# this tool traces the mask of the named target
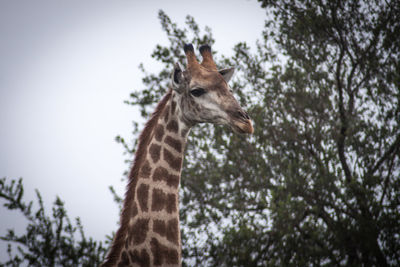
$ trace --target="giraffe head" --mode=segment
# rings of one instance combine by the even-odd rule
[[[207,44],[200,47],[200,53],[202,56],[203,60],[200,64],[196,58],[192,44],[186,44],[184,48],[187,60],[187,70],[182,70],[178,63],[175,65],[172,77],[172,87],[177,93],[182,114],[184,120],[193,125],[197,123],[206,122],[229,125],[235,132],[242,133],[253,133],[253,128],[252,123],[248,115],[241,107],[233,95],[228,83],[234,72],[234,68],[218,70],[217,69],[212,57],[211,49]]]

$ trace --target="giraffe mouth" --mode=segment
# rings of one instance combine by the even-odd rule
[[[236,133],[243,134],[253,134],[254,130],[252,123],[250,119],[246,120],[243,120],[233,121],[232,125],[231,123],[231,127]]]

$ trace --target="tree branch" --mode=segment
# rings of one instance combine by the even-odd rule
[[[390,177],[392,172],[393,164],[395,157],[393,157],[390,162],[390,164],[386,178],[384,182],[384,185],[382,191],[382,195],[379,201],[379,206],[382,206],[384,198],[386,194],[386,192]],[[396,149],[399,150],[399,147]],[[379,211],[382,212],[382,209]]]
[[[345,173],[346,180],[349,182],[351,179],[351,173],[347,163],[344,151],[345,140],[346,136],[347,126],[347,120],[345,112],[343,94],[343,86],[341,80],[341,72],[342,62],[344,55],[344,48],[341,46],[339,58],[336,65],[336,74],[335,72],[336,78],[337,88],[339,96],[339,109],[340,119],[342,124],[340,130],[340,134],[337,142],[339,157],[342,167]]]
[[[396,138],[394,142],[392,144],[384,154],[377,162],[373,168],[369,171],[367,175],[370,176],[374,174],[385,161],[389,159],[393,152],[399,149],[400,145],[400,133],[399,133]]]

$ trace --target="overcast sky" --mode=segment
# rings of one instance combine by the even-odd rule
[[[203,29],[206,25],[211,27],[216,41],[214,49],[228,56],[237,42],[245,41],[254,48],[256,39],[260,38],[264,23],[265,13],[256,1],[240,0],[212,1],[161,1],[109,0],[94,1],[14,0],[0,0],[0,177],[16,178],[23,177],[27,201],[35,199],[34,190],[39,189],[49,212],[57,194],[65,202],[70,218],[81,217],[86,235],[102,241],[112,230],[117,230],[118,210],[107,187],[112,184],[120,195],[124,194],[125,182],[120,180],[127,167],[124,161],[123,148],[113,140],[118,134],[131,141],[131,121],[141,121],[135,109],[123,103],[132,91],[143,87],[141,83],[142,74],[137,68],[141,62],[150,73],[160,68],[149,56],[157,43],[167,44],[166,36],[162,31],[157,16],[160,9],[164,10],[173,21],[183,27],[186,15],[191,14]],[[22,230],[25,224],[18,214],[7,211],[0,206],[0,235],[4,234],[6,229],[11,227]],[[0,262],[5,260],[5,244],[0,244]]]

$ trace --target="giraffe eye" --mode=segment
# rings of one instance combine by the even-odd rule
[[[194,89],[190,91],[191,95],[195,96],[193,97],[198,97],[206,93],[205,89],[201,88],[196,88],[198,89]]]

